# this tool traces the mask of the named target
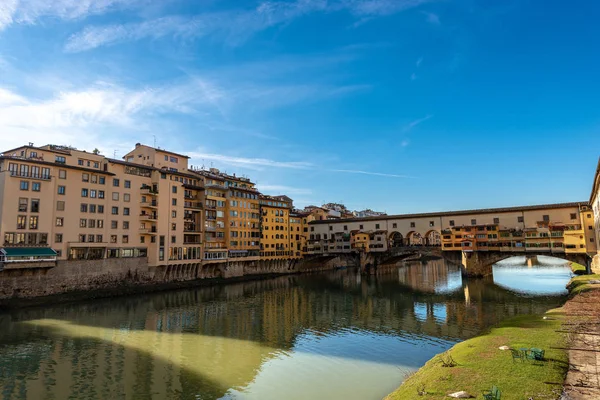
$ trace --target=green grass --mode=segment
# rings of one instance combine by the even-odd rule
[[[558,332],[563,315],[560,309],[548,312],[545,316],[549,319],[543,320],[544,315],[533,315],[519,316],[505,321],[498,327],[491,330],[488,334],[471,339],[456,345],[447,352],[459,365],[453,367],[443,367],[441,361],[442,354],[435,357],[416,373],[407,379],[397,391],[388,396],[387,400],[428,399],[444,399],[448,394],[464,390],[481,399],[483,390],[490,389],[494,384],[502,391],[502,400],[519,399],[555,399],[559,397],[567,370],[567,353],[563,350],[551,349],[551,347],[564,347],[564,336]],[[513,362],[510,351],[502,351],[498,348],[505,345],[518,349],[536,347],[545,349],[547,361],[534,363],[530,361],[522,362]],[[419,395],[418,391],[424,387],[425,395]]]
[[[587,273],[587,268],[584,266],[580,264],[574,262],[570,262],[570,266],[572,270],[573,273],[577,275],[583,275]]]
[[[594,289],[600,288],[600,285],[595,285],[589,284],[589,280],[600,280],[600,274],[591,275],[579,276],[572,278],[567,287],[569,291],[571,296],[572,296]]]

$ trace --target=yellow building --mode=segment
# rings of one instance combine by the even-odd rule
[[[292,246],[292,232],[290,232],[290,213],[293,207],[292,200],[286,196],[272,196],[260,195],[261,225],[261,258],[269,260],[280,259],[290,259],[295,257],[295,252]],[[298,223],[294,222],[295,227],[299,228]],[[294,240],[294,244],[296,247],[298,241]]]
[[[307,223],[307,218],[309,214],[296,211],[291,211],[289,220],[290,248],[292,252],[292,258],[298,259],[303,257],[306,253],[307,249],[307,234],[308,230]]]

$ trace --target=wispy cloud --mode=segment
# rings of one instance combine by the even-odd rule
[[[355,174],[376,176],[392,178],[411,178],[408,176],[396,174],[375,172],[358,170],[342,169],[324,169],[314,163],[306,161],[280,161],[263,158],[249,158],[210,153],[193,152],[188,154],[192,159],[199,160],[212,160],[227,164],[245,167],[246,166],[253,167],[257,166],[264,167],[270,167],[301,170],[314,170],[334,172],[338,173]]]
[[[310,195],[314,192],[311,189],[294,187],[290,186],[280,185],[260,184],[260,183],[256,185],[260,191],[264,193],[270,193],[274,195],[284,194],[291,195]]]
[[[13,24],[26,24],[31,25],[37,23],[40,19],[47,18],[56,18],[64,20],[69,20],[82,19],[88,16],[102,14],[124,8],[134,7],[147,2],[147,0],[37,0],[2,0],[0,3],[0,31]]]
[[[437,14],[429,12],[423,12],[425,11],[421,12],[426,16],[426,20],[431,24],[436,25],[440,25],[441,23],[439,16]]]
[[[417,79],[417,77],[416,73],[412,73],[410,78],[412,82],[413,81]]]
[[[240,10],[206,13],[191,17],[183,16],[171,16],[139,22],[98,26],[88,26],[82,31],[71,36],[64,47],[67,52],[79,52],[130,41],[145,39],[157,39],[165,37],[173,37],[185,39],[194,39],[206,37],[212,37],[232,46],[239,45],[257,33],[275,26],[283,25],[301,17],[318,12],[349,12],[364,22],[374,18],[398,13],[434,0],[298,0],[290,2],[276,1],[265,1],[253,10]]]
[[[423,57],[421,57],[418,59],[417,60],[415,64],[418,69],[423,61]]]
[[[385,173],[374,172],[358,170],[336,169],[332,169],[328,171],[334,172],[365,175],[376,176],[392,178],[415,178],[410,176],[404,175]]]
[[[428,115],[424,117],[413,121],[412,121],[405,126],[403,130],[405,132],[407,132],[411,130],[422,123],[434,117],[432,116],[434,115]]]

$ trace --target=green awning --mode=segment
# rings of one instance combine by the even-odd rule
[[[9,257],[46,257],[44,256],[52,257],[56,257],[57,253],[53,249],[44,247],[19,247],[17,248],[4,248],[0,249],[0,251],[4,256]]]

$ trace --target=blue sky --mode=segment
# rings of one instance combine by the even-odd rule
[[[82,149],[100,148],[104,154],[122,156],[136,141],[190,154],[194,165],[212,166],[252,177],[266,194],[290,194],[299,206],[340,200],[353,209],[369,207],[390,213],[416,212],[588,200],[600,146],[600,54],[598,50],[600,5],[590,1],[466,0],[322,0],[255,1],[237,0],[0,0],[0,139],[3,149],[29,142],[70,144]]]

